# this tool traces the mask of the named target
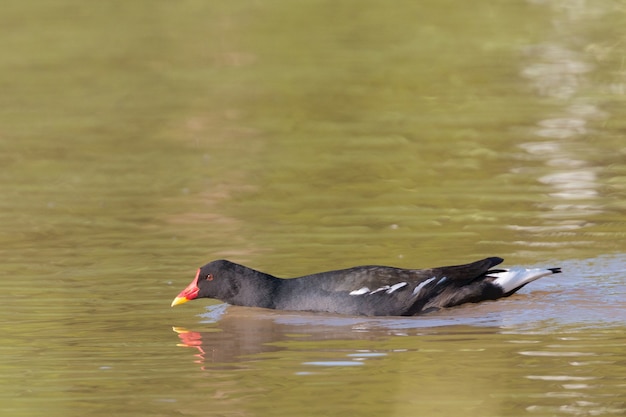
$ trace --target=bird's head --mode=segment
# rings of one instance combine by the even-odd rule
[[[236,268],[238,265],[225,260],[217,260],[209,263],[198,269],[195,277],[189,285],[178,294],[171,304],[172,307],[197,298],[212,298],[227,301],[235,295],[238,291],[238,279],[236,279]]]

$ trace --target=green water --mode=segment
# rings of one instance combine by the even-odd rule
[[[625,412],[626,249],[625,40],[626,7],[611,1],[419,2],[210,2],[65,2],[7,2],[0,12],[0,265],[2,308],[0,355],[0,411],[10,416],[292,415],[474,415],[478,416],[619,415]],[[419,318],[364,319],[229,308],[212,301],[197,301],[171,310],[169,304],[201,264],[222,257],[286,277],[368,263],[420,268],[467,262],[487,256],[503,256],[507,265],[561,266],[564,274],[533,283],[512,299],[458,308]]]

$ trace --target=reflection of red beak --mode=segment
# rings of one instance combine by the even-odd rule
[[[187,329],[177,327],[173,327],[173,329],[178,335],[178,336],[183,343],[176,345],[179,346],[196,348],[200,352],[196,356],[201,359],[196,363],[204,363],[204,358],[205,352],[202,348],[202,337],[200,333],[186,330]]]
[[[199,292],[199,288],[197,284],[200,272],[199,268],[194,279],[184,290],[180,292],[178,296],[174,299],[171,305],[172,307],[176,305],[182,304],[188,301],[192,300],[196,298]]]

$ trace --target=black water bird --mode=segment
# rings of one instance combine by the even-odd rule
[[[380,316],[413,316],[459,305],[497,299],[510,296],[530,282],[542,277],[561,272],[560,268],[529,268],[493,269],[504,260],[498,257],[491,257],[468,264],[427,269],[405,269],[383,266],[362,266],[313,274],[295,278],[283,279],[225,260],[216,260],[199,268],[194,279],[172,302],[173,306],[198,298],[214,298],[233,305],[265,308],[281,310],[322,312],[351,315]]]

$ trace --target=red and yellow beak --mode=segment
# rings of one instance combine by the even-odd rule
[[[185,303],[198,297],[199,289],[197,283],[200,271],[200,269],[197,270],[196,276],[192,282],[183,290],[181,291],[171,304],[172,307],[181,304]]]

